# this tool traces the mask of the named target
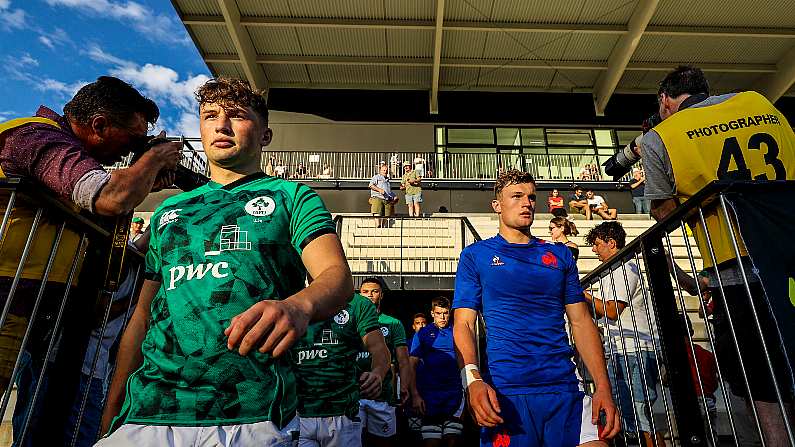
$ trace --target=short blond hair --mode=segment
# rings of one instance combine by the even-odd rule
[[[529,173],[514,169],[509,169],[498,176],[495,183],[494,189],[495,197],[499,198],[500,194],[505,187],[516,184],[523,184],[528,183],[536,185],[534,177]]]

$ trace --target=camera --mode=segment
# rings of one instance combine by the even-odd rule
[[[659,114],[655,113],[644,121],[642,125],[642,132],[622,149],[605,161],[602,165],[606,174],[612,176],[616,181],[630,172],[632,166],[640,160],[640,151],[639,147],[641,138],[651,129],[662,121]]]
[[[183,165],[182,161],[175,167],[175,176],[174,185],[183,191],[190,191],[206,184],[209,180],[206,176]],[[133,155],[130,164],[134,164],[142,155],[156,145],[170,141],[166,138],[155,136],[148,136],[145,143],[132,150]],[[192,149],[189,143],[185,141],[184,137],[181,137],[180,140],[184,147]]]

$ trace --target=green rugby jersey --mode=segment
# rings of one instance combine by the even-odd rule
[[[126,399],[119,423],[195,426],[240,424],[269,421],[281,428],[294,417],[297,401],[292,362],[289,355],[276,359],[255,350],[244,357],[227,349],[227,339],[223,333],[232,318],[262,300],[283,300],[305,287],[306,272],[300,256],[304,247],[318,236],[335,232],[331,217],[318,195],[307,186],[258,173],[223,186],[214,182],[167,199],[151,217],[151,242],[146,257],[146,278],[162,283],[151,303],[151,318],[142,346],[143,364],[128,380]]]
[[[393,317],[380,313],[378,317],[378,322],[381,327],[381,331],[385,339],[386,344],[389,349],[393,365],[397,365],[396,349],[401,346],[407,346],[405,330],[401,322]],[[390,370],[384,379],[381,394],[375,401],[385,401],[394,407],[398,403],[395,391],[392,382],[392,374]],[[364,350],[359,353],[357,360],[357,368],[359,372],[371,370],[371,364],[370,353]]]
[[[305,336],[293,348],[292,353],[296,368],[298,395],[298,412],[301,417],[325,417],[345,415],[352,419],[358,413],[359,399],[359,382],[355,364],[358,353],[364,349],[362,339],[369,332],[380,329],[376,307],[366,298],[358,294],[354,294],[347,307],[333,318],[310,325]]]

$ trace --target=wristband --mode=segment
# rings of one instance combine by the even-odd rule
[[[461,375],[462,385],[464,389],[468,389],[469,385],[476,381],[482,381],[482,379],[474,377],[474,370],[479,372],[479,368],[474,364],[468,364],[463,368],[461,370]]]

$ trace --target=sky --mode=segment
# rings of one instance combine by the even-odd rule
[[[64,105],[80,87],[103,75],[115,76],[128,82],[157,103],[161,111],[156,130],[165,130],[168,135],[198,136],[198,109],[192,92],[211,75],[168,0],[0,0],[0,84],[0,122],[17,117],[32,116],[42,104],[61,114]]]

